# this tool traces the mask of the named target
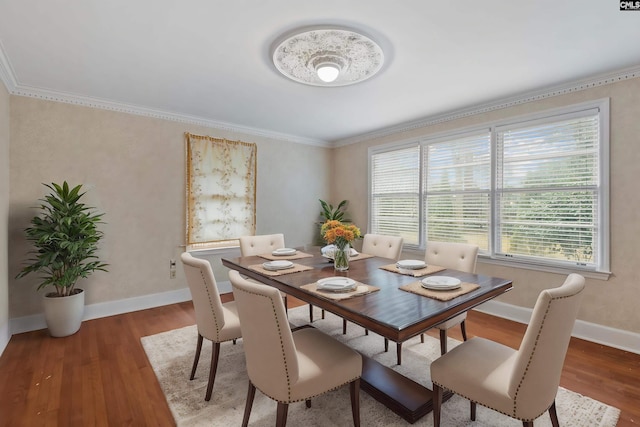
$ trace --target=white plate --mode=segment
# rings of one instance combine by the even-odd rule
[[[461,281],[457,278],[446,276],[431,276],[426,278],[421,281],[422,287],[433,290],[451,290],[459,288],[461,285]]]
[[[297,252],[297,250],[292,248],[281,248],[274,250],[271,255],[278,256],[282,256],[295,255]]]
[[[343,292],[352,290],[356,287],[356,283],[354,280],[344,277],[329,277],[317,281],[317,289],[322,290],[337,292]]]
[[[427,266],[424,260],[401,260],[397,262],[396,266],[399,268],[412,270],[424,268]]]
[[[328,249],[321,255],[324,257],[333,260],[334,258],[334,249]],[[359,252],[353,248],[351,248],[350,251],[350,257],[355,257],[359,255]]]
[[[263,267],[267,270],[271,270],[272,271],[285,269],[293,267],[293,263],[289,261],[281,260],[283,261],[272,261],[263,263]]]

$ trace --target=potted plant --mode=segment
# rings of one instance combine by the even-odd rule
[[[96,270],[106,271],[107,264],[101,262],[96,255],[98,244],[104,234],[97,228],[104,214],[93,212],[93,208],[87,206],[79,201],[85,193],[80,193],[81,185],[70,188],[66,180],[61,186],[55,183],[45,184],[52,192],[41,200],[40,213],[31,220],[31,226],[25,229],[26,238],[36,249],[30,252],[33,256],[28,261],[28,265],[23,268],[17,276],[18,279],[30,273],[40,273],[41,282],[37,289],[50,287],[54,290],[44,295],[44,306],[45,318],[51,335],[57,337],[72,335],[79,330],[84,310],[84,290],[76,287],[78,279],[87,277]]]
[[[321,215],[324,219],[324,222],[332,220],[335,220],[343,222],[351,222],[347,219],[344,219],[345,211],[345,207],[347,203],[347,200],[344,200],[339,203],[335,209],[332,205],[320,199],[319,200],[322,208]]]

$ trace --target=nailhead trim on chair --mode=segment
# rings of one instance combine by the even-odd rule
[[[280,340],[282,354],[282,358],[286,374],[287,385],[289,400],[291,396],[291,380],[288,366],[286,361],[285,352],[282,333],[282,329],[280,323],[276,322],[277,327]],[[271,303],[272,308],[272,312],[274,316],[274,320],[278,321],[277,320],[276,310],[273,301],[270,297],[257,293],[244,290],[240,290],[243,292],[261,297],[268,298]],[[280,402],[280,400],[274,398],[268,394],[260,390],[262,392],[273,400]],[[286,401],[281,403],[287,403]]]
[[[487,405],[482,404],[480,405],[490,409],[508,416],[517,420],[526,421],[532,421],[534,420],[546,412],[546,410],[539,414],[539,415],[532,419],[526,419],[520,418],[508,413]],[[453,390],[450,390],[452,392],[470,401],[475,402],[474,400],[465,395],[459,393]],[[432,382],[435,384],[444,389],[449,390],[446,386],[444,386],[436,382]]]
[[[519,384],[515,394],[514,400],[513,413],[511,414],[504,412],[490,406],[482,405],[497,412],[499,412],[509,416],[512,418],[517,419],[523,421],[533,421],[548,411],[549,407],[536,416],[530,419],[525,419],[515,416],[517,396],[520,388],[523,382],[528,371],[528,368],[530,364],[536,349],[540,334],[539,332],[534,343],[536,343],[527,364],[527,368],[525,368],[525,373],[522,378]],[[549,304],[543,318],[542,323],[540,330],[542,330],[548,313],[550,309],[551,304]],[[552,298],[550,301],[550,303],[556,300],[567,298],[574,296],[575,294],[560,297]],[[472,401],[474,400],[453,390],[450,390],[455,393],[468,400]],[[433,382],[442,388],[449,390],[447,387],[444,386],[436,382]]]
[[[528,373],[530,365],[537,348],[541,332],[544,328],[546,319],[551,307],[551,305],[555,300],[559,300],[575,296],[577,294],[573,294],[560,297],[551,298],[544,315],[541,324],[541,326],[535,340],[534,348],[527,363],[524,373],[516,390],[514,398],[514,405],[513,409],[515,414],[517,404],[517,400],[519,391]],[[548,410],[548,408],[544,411],[537,416],[539,416]],[[529,419],[524,421],[530,421]]]
[[[291,379],[289,374],[285,356],[284,352],[284,348],[281,325],[278,322],[277,324],[280,340],[281,348],[283,355],[283,359],[285,366],[286,375],[288,387],[288,392],[289,398],[287,401],[283,401],[274,397],[267,393],[266,393],[254,384],[254,386],[259,390],[265,395],[271,399],[278,402],[287,404],[307,400],[321,395],[327,392],[335,390],[360,378],[360,376],[357,376],[350,380],[334,387],[319,394],[299,399],[293,400],[291,398]],[[277,321],[276,311],[273,302],[270,298],[263,295],[250,292],[242,290],[244,292],[263,297],[268,298],[271,300],[274,317]]]
[[[202,280],[202,283],[204,287],[207,294],[212,314],[213,314],[215,326],[216,328],[216,342],[220,342],[220,331],[219,322],[216,315],[216,311],[213,309],[214,305],[212,301],[212,297],[209,291],[209,287],[207,286],[206,285],[206,279],[201,269],[200,271],[201,276]]]

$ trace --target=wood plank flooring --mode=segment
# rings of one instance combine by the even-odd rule
[[[0,426],[172,426],[174,422],[161,390],[140,343],[140,337],[194,324],[195,318],[191,302],[172,305],[84,322],[79,332],[71,337],[51,339],[45,330],[14,335],[0,359]],[[564,387],[620,408],[622,412],[618,427],[634,426],[640,424],[640,356],[578,339],[572,339],[566,361],[561,382]],[[482,336],[513,347],[518,347],[525,329],[524,325],[472,311],[467,318],[467,330],[470,336]],[[459,328],[454,328],[450,336],[461,340]],[[290,297],[289,306],[301,304]]]

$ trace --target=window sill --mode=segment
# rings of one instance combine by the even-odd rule
[[[591,278],[599,280],[607,281],[612,273],[610,272],[604,272],[574,268],[555,267],[547,265],[534,264],[509,260],[510,261],[490,258],[486,256],[478,255],[478,263],[497,265],[507,267],[524,269],[545,272],[564,274],[577,273],[587,278]]]

